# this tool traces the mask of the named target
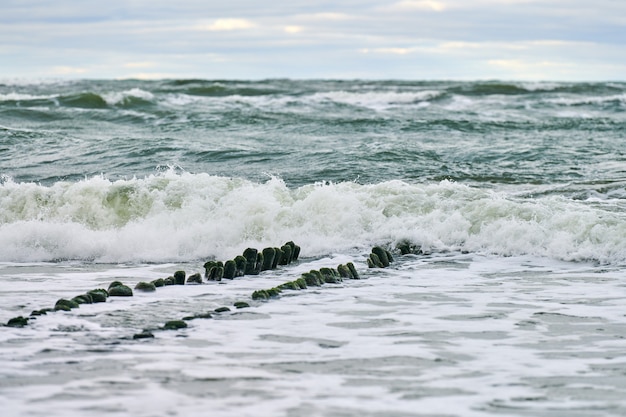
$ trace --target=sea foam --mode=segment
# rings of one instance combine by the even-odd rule
[[[427,184],[412,184],[397,180],[365,185],[352,182],[334,183],[321,182],[291,189],[280,178],[272,177],[262,184],[237,178],[169,171],[144,177],[113,181],[99,176],[76,182],[58,182],[48,186],[31,183],[16,183],[7,178],[0,186],[0,261],[44,261],[60,259],[86,259],[100,262],[185,261],[214,257],[222,259],[236,255],[248,246],[259,247],[295,240],[301,244],[304,256],[317,256],[380,244],[392,245],[407,240],[421,246],[424,251],[466,251],[507,255],[530,254],[564,260],[593,260],[610,263],[620,263],[626,261],[626,218],[622,212],[604,208],[601,201],[578,201],[559,196],[528,199],[447,181]]]

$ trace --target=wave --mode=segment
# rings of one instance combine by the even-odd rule
[[[262,247],[290,240],[300,242],[304,256],[317,256],[369,247],[374,244],[394,245],[407,240],[419,245],[426,251],[465,251],[504,255],[530,254],[571,261],[591,260],[609,263],[626,262],[626,216],[620,211],[603,209],[602,205],[555,196],[533,199],[478,189],[447,181],[428,184],[411,184],[397,180],[365,185],[350,182],[310,184],[290,190],[280,178],[272,177],[262,184],[241,179],[170,171],[138,179],[112,181],[100,176],[76,182],[58,182],[50,186],[28,183],[16,183],[6,177],[0,185],[0,261],[46,261],[62,259],[91,260],[97,262],[154,262],[187,261],[212,257],[228,259],[249,246]]]

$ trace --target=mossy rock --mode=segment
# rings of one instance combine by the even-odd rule
[[[176,330],[188,327],[187,323],[185,321],[181,320],[173,320],[165,323],[163,327],[164,330]]]
[[[227,312],[231,311],[230,308],[226,307],[219,307],[214,310],[215,313],[220,313]]]
[[[242,301],[239,301],[234,303],[234,307],[238,309],[247,308],[251,306],[247,303]]]
[[[221,266],[216,264],[216,265],[212,267],[209,273],[209,275],[208,280],[215,281],[221,281],[224,274],[224,268]]]
[[[136,283],[135,290],[146,292],[152,292],[156,291],[156,287],[154,283],[145,282],[141,281],[143,282]]]
[[[182,270],[179,270],[174,273],[175,284],[178,285],[183,285],[185,284],[186,272]]]
[[[267,291],[265,290],[258,290],[253,292],[251,297],[252,297],[253,300],[268,300],[270,297]]]
[[[299,285],[300,289],[307,289],[307,284],[305,279],[301,277],[293,281]]]
[[[375,253],[371,253],[368,258],[367,263],[368,263],[368,267],[373,268],[384,268],[384,266],[377,255]]]
[[[133,335],[133,339],[137,340],[138,339],[143,339],[154,338],[154,334],[149,331],[145,330],[140,333],[135,334]]]
[[[88,294],[84,294],[73,297],[72,300],[79,304],[93,304],[93,298],[87,293]]]
[[[281,258],[279,265],[287,265],[291,263],[292,259],[292,247],[289,245],[283,245],[280,249],[283,255]]]
[[[8,327],[23,327],[27,325],[29,319],[22,316],[20,316],[9,319],[6,325]]]
[[[372,253],[376,255],[378,258],[383,267],[387,267],[391,264],[390,263],[387,252],[386,250],[379,246],[376,246],[372,248]],[[373,259],[374,263],[376,264],[375,260]]]
[[[351,279],[353,278],[353,275],[349,268],[346,265],[340,264],[337,268],[338,273],[342,278]]]
[[[279,297],[279,296],[282,291],[278,288],[273,288],[266,290],[270,298],[275,298]]]
[[[124,297],[133,296],[133,292],[131,288],[125,285],[119,285],[114,287],[109,290],[109,296],[118,296]]]
[[[93,302],[95,303],[106,302],[107,299],[109,295],[108,291],[104,289],[95,289],[88,292],[88,293],[91,297]]]
[[[262,252],[258,252],[257,255],[257,257],[252,275],[257,275],[261,272],[264,261],[264,256]]]
[[[196,273],[191,275],[187,278],[187,284],[202,284],[202,277],[200,273]]]
[[[276,256],[276,252],[275,248],[269,247],[262,249],[263,260],[261,268],[261,271],[271,270],[273,265],[275,256]]]
[[[114,287],[122,285],[125,285],[120,281],[114,281],[108,286],[108,290],[109,290]]]
[[[281,261],[284,255],[281,249],[277,247],[274,247],[274,258],[273,260],[271,269],[276,269],[281,263]]]
[[[55,304],[55,310],[59,310],[68,311],[67,309],[79,308],[79,305],[76,301],[64,299],[59,299]]]
[[[210,271],[213,267],[217,266],[217,262],[212,260],[210,261],[205,262],[203,266],[205,270],[205,278],[209,278]]]
[[[348,262],[346,265],[352,275],[351,279],[360,279],[360,277],[353,263],[352,262]]]
[[[304,279],[307,286],[307,287],[312,286],[321,286],[322,284],[317,277],[317,276],[309,272],[307,272],[302,274],[301,278],[303,278]]]
[[[299,285],[296,281],[290,281],[292,282],[287,282],[280,285],[278,288],[282,290],[299,290],[301,289]]]
[[[176,279],[172,276],[170,276],[164,279],[164,284],[165,286],[176,285]]]
[[[47,315],[47,309],[42,309],[40,310],[33,310],[30,315],[31,316],[36,316]]]
[[[291,247],[291,262],[298,260],[301,248],[292,241],[290,241],[285,244]]]
[[[243,255],[246,261],[244,273],[247,275],[254,274],[257,260],[258,250],[254,248],[248,248],[244,250]]]
[[[247,261],[245,257],[241,255],[237,255],[234,259],[236,266],[236,271],[235,276],[238,277],[242,276],[245,274],[246,264],[247,266]]]
[[[341,278],[333,269],[324,267],[325,268],[320,268],[319,272],[323,278],[325,283],[339,283],[343,280]]]
[[[163,278],[159,278],[150,282],[155,286],[155,288],[166,286],[165,285],[165,281]]]
[[[235,260],[229,260],[224,263],[223,276],[224,279],[234,279],[236,276],[237,270],[237,266]]]

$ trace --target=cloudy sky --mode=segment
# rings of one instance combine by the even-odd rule
[[[274,2],[246,0],[54,0],[2,0],[0,7],[0,79],[33,78],[197,78],[224,79],[299,78],[440,79],[564,80],[569,81],[626,80],[626,0],[337,0],[333,1],[295,0]]]

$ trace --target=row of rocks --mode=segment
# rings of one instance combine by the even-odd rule
[[[254,300],[268,300],[272,298],[278,298],[282,291],[287,290],[302,290],[311,287],[318,287],[327,284],[337,284],[343,282],[343,279],[361,279],[353,263],[350,262],[345,265],[341,264],[336,268],[331,268],[325,267],[318,270],[313,270],[304,273],[296,280],[287,282],[273,288],[254,291],[250,297]]]
[[[373,247],[369,256],[367,259],[367,263],[369,268],[384,268],[389,267],[390,263],[394,261],[392,254],[387,250],[379,246]]]
[[[232,279],[246,275],[257,275],[263,271],[276,269],[280,265],[287,265],[298,259],[300,252],[300,247],[290,240],[281,247],[267,247],[260,251],[254,248],[248,248],[244,250],[243,254],[225,262],[219,261],[208,261],[204,264],[205,272],[205,278],[210,281],[220,281],[223,279]]]

